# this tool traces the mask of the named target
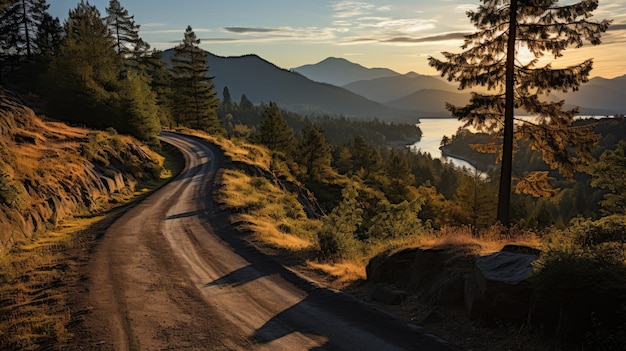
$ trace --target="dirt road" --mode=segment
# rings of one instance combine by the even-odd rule
[[[454,348],[416,328],[383,314],[347,295],[317,287],[253,249],[241,240],[212,200],[211,187],[222,156],[209,145],[192,138],[165,133],[163,140],[179,148],[185,156],[187,167],[176,179],[134,207],[108,228],[97,247],[87,269],[88,290],[82,303],[92,312],[84,315],[77,348],[88,350],[410,350],[450,350]]]

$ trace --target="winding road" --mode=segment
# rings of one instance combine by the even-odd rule
[[[91,312],[81,317],[85,336],[79,348],[89,350],[405,350],[457,350],[453,346],[426,333],[420,329],[393,318],[346,294],[325,289],[305,279],[255,250],[239,237],[213,201],[212,192],[213,181],[221,162],[221,153],[211,145],[195,138],[164,132],[160,139],[179,148],[186,160],[186,168],[177,178],[131,209],[111,225],[100,240],[87,267],[88,290],[85,298]]]

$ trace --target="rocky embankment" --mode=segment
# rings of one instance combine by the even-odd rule
[[[71,127],[62,123],[43,121],[15,95],[0,87],[0,251],[7,250],[17,242],[29,238],[36,232],[46,230],[60,221],[71,216],[90,214],[106,208],[124,196],[132,194],[138,182],[144,178],[158,176],[162,168],[160,156],[138,142],[128,137],[118,135],[113,131],[94,131],[82,128]]]

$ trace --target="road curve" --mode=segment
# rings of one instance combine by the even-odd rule
[[[97,247],[87,269],[88,292],[86,298],[91,312],[82,318],[87,337],[79,347],[88,350],[412,350],[457,350],[453,346],[376,310],[348,295],[317,287],[259,253],[242,241],[213,202],[211,193],[213,181],[223,156],[212,145],[194,138],[163,132],[161,140],[179,148],[186,160],[186,168],[176,179],[134,207],[109,227]]]

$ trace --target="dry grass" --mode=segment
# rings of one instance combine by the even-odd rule
[[[39,233],[30,239],[16,243],[11,250],[0,253],[0,349],[5,350],[22,349],[27,350],[46,349],[60,345],[71,336],[66,328],[72,317],[68,302],[71,290],[80,284],[78,266],[88,258],[89,250],[95,239],[90,228],[99,224],[108,217],[104,214],[95,216],[70,218],[63,221],[50,231]],[[167,157],[154,157],[168,169],[160,178],[138,186],[139,191],[134,195],[143,195],[161,186],[182,169],[182,163],[174,161],[180,159],[171,148],[163,147]],[[37,182],[51,181],[46,169],[36,169],[46,164],[38,160],[46,149],[37,145],[33,147],[25,148],[19,152],[20,167],[31,167],[26,170],[37,174]],[[78,172],[85,168],[76,168],[74,164],[64,164],[63,159],[47,160],[47,167],[64,167],[66,172]],[[53,130],[60,133],[70,130],[72,137],[85,135],[74,129],[60,124],[52,124]],[[109,208],[122,205],[134,199],[131,193],[119,198],[117,205],[109,204]],[[69,157],[77,157],[78,147],[61,145]]]
[[[225,156],[237,162],[241,162],[259,167],[265,170],[270,170],[271,156],[271,152],[266,148],[258,145],[250,144],[244,141],[236,139],[228,139],[211,135],[201,131],[184,128],[177,128],[175,131],[202,138],[220,147],[223,151]]]
[[[314,261],[307,261],[307,266],[331,278],[331,287],[337,289],[341,289],[356,281],[367,279],[366,278],[365,266],[353,263],[354,262],[324,263]]]
[[[31,241],[18,243],[11,251],[0,256],[0,296],[4,296],[0,303],[0,349],[36,349],[43,348],[47,345],[62,342],[71,336],[64,326],[70,321],[70,312],[67,306],[67,297],[64,291],[69,280],[77,280],[76,274],[77,257],[69,254],[75,250],[85,250],[86,243],[81,235],[86,229],[102,220],[103,216],[87,218],[78,218],[66,222],[54,230]]]
[[[225,170],[222,176],[222,186],[219,193],[219,201],[229,209],[235,213],[230,220],[234,223],[238,223],[241,228],[252,232],[256,240],[275,248],[286,249],[296,252],[312,247],[315,243],[312,229],[319,223],[306,217],[300,204],[294,195],[281,189],[264,178],[249,176],[239,171],[231,170]]]

